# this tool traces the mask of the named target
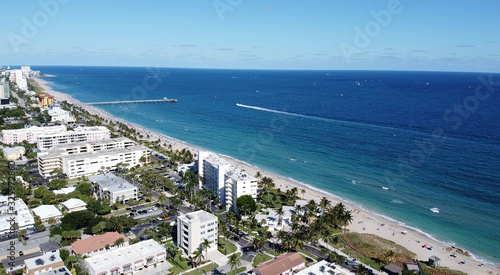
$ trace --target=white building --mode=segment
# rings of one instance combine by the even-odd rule
[[[83,201],[79,199],[73,198],[61,203],[61,204],[65,210],[69,213],[79,211],[86,210],[87,208],[86,209],[87,204]]]
[[[131,184],[125,180],[111,173],[107,173],[105,174],[97,175],[89,177],[89,179],[94,185],[96,187],[96,191],[99,197],[103,199],[109,199],[111,205],[117,201],[126,201],[130,199],[137,200],[137,194],[138,192],[137,187]]]
[[[51,218],[58,220],[62,217],[62,213],[53,205],[42,205],[32,209],[33,213],[39,217],[43,223],[47,221]]]
[[[111,275],[126,274],[146,268],[151,268],[156,264],[169,265],[162,268],[165,269],[172,267],[169,263],[165,261],[166,257],[165,248],[157,242],[151,239],[150,240],[144,241],[131,245],[116,249],[112,251],[90,257],[84,260],[90,275],[96,275],[109,274]]]
[[[28,90],[27,82],[27,78],[23,76],[23,71],[21,70],[13,70],[14,74],[14,78],[13,79],[14,81],[17,85],[19,89],[26,91]]]
[[[37,143],[37,135],[48,134],[53,134],[67,131],[66,130],[66,126],[60,125],[58,126],[54,126],[42,127],[34,126],[27,128],[20,129],[2,130],[2,143],[9,144],[20,143],[24,140],[30,143]]]
[[[51,121],[54,122],[61,122],[67,125],[74,124],[76,121],[75,117],[69,112],[61,108],[60,104],[58,103],[53,103],[55,104],[49,106],[48,114],[51,116]]]
[[[9,82],[5,81],[5,78],[2,78],[0,81],[0,98],[5,99],[9,99],[10,97],[10,87]]]
[[[40,274],[44,274],[45,272],[62,269],[65,270],[64,262],[63,262],[58,253],[46,253],[48,254],[43,254],[37,257],[30,258],[25,260],[26,269],[24,274],[31,275]]]
[[[294,274],[297,275],[302,275],[319,274],[323,274],[348,275],[353,274],[348,270],[338,265],[323,260],[319,262],[302,270]]]
[[[38,168],[39,172],[44,178],[49,177],[51,172],[59,168],[70,178],[94,175],[99,171],[105,170],[114,171],[118,163],[127,164],[131,167],[141,164],[141,157],[145,158],[147,163],[149,160],[149,149],[143,146],[135,145],[136,143],[126,138],[117,138],[108,140],[89,142],[82,142],[56,146],[52,149],[43,151],[38,154]]]
[[[226,205],[226,209],[231,209],[236,212],[237,210],[236,204],[237,198],[246,195],[250,195],[255,199],[257,196],[257,179],[243,170],[234,167],[226,160],[211,152],[203,151],[198,152],[198,173],[203,178],[202,183],[203,188],[214,190],[219,198],[220,203]]]
[[[14,223],[18,224],[20,230],[26,229],[29,230],[33,228],[35,222],[33,217],[29,211],[29,209],[22,199],[18,198],[14,196],[6,196],[0,195],[0,235],[9,234]],[[15,229],[11,230],[15,232]]]
[[[79,127],[74,129],[74,130],[55,133],[51,133],[41,134],[37,136],[37,147],[41,150],[50,149],[57,145],[65,144],[69,144],[79,142],[85,142],[106,140],[110,139],[110,130],[103,126],[94,126],[90,127]]]
[[[208,252],[212,251],[217,249],[218,231],[218,220],[216,216],[203,210],[198,210],[198,211],[179,216],[177,219],[177,234],[178,246],[187,254],[192,254],[195,250],[199,249],[201,243],[206,239],[208,239],[210,243],[210,247],[208,248]]]
[[[21,158],[25,153],[25,148],[21,146],[16,146],[18,147],[9,148],[11,147],[3,147],[2,150],[4,154],[4,157],[8,160],[17,160]]]

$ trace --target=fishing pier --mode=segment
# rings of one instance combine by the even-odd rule
[[[100,102],[96,102],[84,103],[88,105],[94,105],[92,106],[99,105],[108,105],[127,104],[133,104],[152,103],[176,103],[177,101],[177,99],[173,99],[163,98],[164,99],[144,100],[138,100],[120,101],[116,101]]]

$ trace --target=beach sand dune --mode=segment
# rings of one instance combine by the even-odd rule
[[[263,176],[273,177],[276,188],[280,188],[282,191],[294,187],[305,190],[304,199],[309,200],[313,199],[319,202],[322,197],[327,197],[334,204],[341,202],[345,204],[347,208],[353,211],[353,222],[346,228],[353,232],[373,234],[392,241],[405,247],[416,254],[419,260],[426,260],[432,256],[438,256],[441,260],[439,265],[448,267],[451,269],[462,271],[472,275],[485,274],[500,274],[500,268],[490,265],[483,265],[471,257],[459,254],[455,257],[450,256],[453,254],[449,247],[418,232],[405,227],[393,221],[384,219],[380,216],[356,206],[346,201],[342,201],[334,195],[314,189],[307,185],[296,182],[285,177],[256,168],[236,159],[227,156],[223,156],[235,166],[247,171],[250,175],[255,175],[257,171],[261,172]],[[117,121],[133,127],[145,136],[149,135],[152,141],[159,139],[171,145],[173,150],[182,150],[184,147],[194,153],[204,149],[193,146],[184,142],[150,130],[121,119],[115,117],[95,107],[84,104],[68,95],[60,92],[54,91],[50,88],[45,80],[38,78],[36,80],[46,93],[53,95],[57,101],[65,101],[84,108],[90,113],[101,117],[109,121]],[[432,246],[432,250],[423,247],[423,245]],[[466,264],[460,263],[466,259]],[[302,196],[300,190],[298,196]]]

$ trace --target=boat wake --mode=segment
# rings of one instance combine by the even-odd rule
[[[255,106],[246,105],[238,103],[236,103],[236,106],[250,109],[268,112],[286,115],[304,118],[317,120],[321,121],[338,123],[346,125],[366,126],[379,129],[385,129],[405,131],[409,131],[414,132],[411,130],[403,129],[385,126],[376,125],[356,122],[340,120],[321,117],[302,114],[271,109]]]

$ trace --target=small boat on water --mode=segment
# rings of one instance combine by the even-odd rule
[[[435,213],[440,213],[439,209],[437,208],[430,208],[429,210]]]
[[[387,187],[382,187],[383,190],[389,190],[389,188]]]

